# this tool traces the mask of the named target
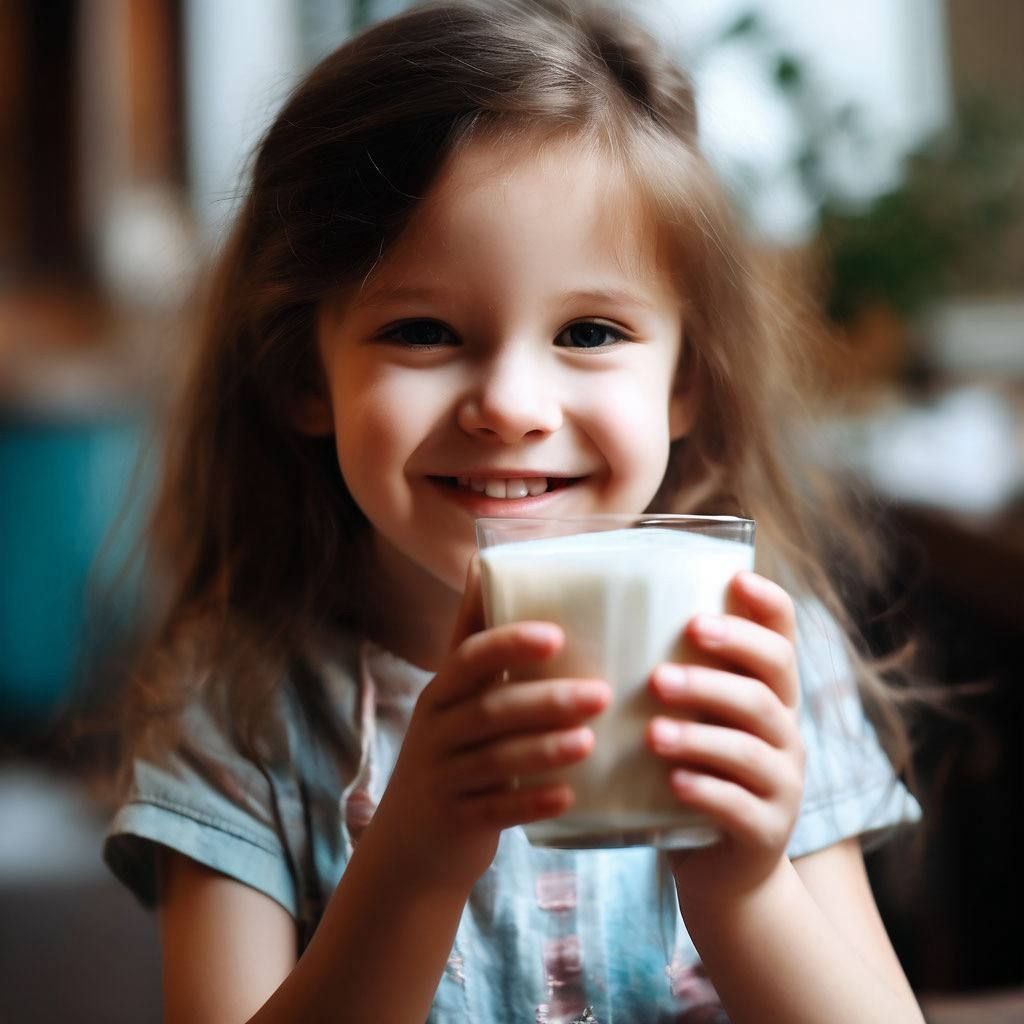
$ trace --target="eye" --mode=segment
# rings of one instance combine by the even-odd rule
[[[567,343],[563,343],[561,347],[567,347],[589,349],[606,348],[617,342],[626,341],[626,334],[606,324],[586,321],[570,325],[559,334],[558,338],[568,337]]]
[[[411,348],[418,348],[429,349],[439,347],[451,341],[453,337],[451,331],[440,323],[430,320],[417,320],[398,324],[386,329],[380,336],[383,340],[392,340]]]

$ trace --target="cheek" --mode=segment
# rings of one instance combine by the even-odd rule
[[[436,419],[436,412],[429,400],[429,392],[420,380],[411,379],[411,375],[392,375],[354,380],[345,399],[337,404],[335,417],[339,461],[342,472],[354,496],[388,493],[391,501],[398,500],[401,479],[409,460],[430,434]]]
[[[667,398],[663,403],[659,391],[650,387],[638,386],[630,389],[619,388],[612,390],[592,389],[587,406],[586,417],[590,438],[600,450],[613,473],[623,477],[649,476],[653,472],[663,471],[667,459],[669,439]]]
[[[400,443],[402,436],[414,430],[422,404],[422,389],[417,390],[410,381],[399,376],[365,373],[353,373],[334,397],[336,429],[343,440],[359,438],[361,447],[365,445],[368,438],[373,440],[373,447],[378,450],[383,446],[389,448]]]
[[[389,414],[388,407],[367,403],[352,407],[338,424],[338,450],[344,472],[349,467],[363,475],[382,476],[393,470],[397,461],[404,461],[403,455],[407,452],[409,443],[406,436],[409,420]]]

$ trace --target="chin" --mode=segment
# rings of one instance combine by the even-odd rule
[[[465,553],[460,552],[458,556],[443,566],[439,567],[440,571],[434,574],[439,581],[461,595],[465,588],[468,569],[472,557],[476,552],[476,545],[466,547]]]

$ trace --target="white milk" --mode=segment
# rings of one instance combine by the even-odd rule
[[[614,690],[613,704],[590,724],[595,734],[595,748],[585,761],[550,774],[572,784],[577,801],[565,815],[526,826],[530,840],[541,845],[574,847],[652,844],[669,847],[706,845],[718,836],[706,818],[682,809],[668,787],[669,764],[646,749],[643,736],[651,715],[672,712],[649,696],[646,683],[653,668],[661,661],[698,661],[682,641],[682,630],[695,613],[723,613],[726,587],[736,572],[753,568],[753,545],[682,530],[648,527],[586,533],[494,545],[481,550],[482,585],[489,626],[526,619],[557,622],[567,634],[562,650],[543,664],[545,677],[596,677],[606,679]]]

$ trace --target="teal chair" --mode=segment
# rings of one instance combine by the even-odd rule
[[[54,718],[77,695],[86,662],[102,659],[105,647],[117,643],[137,598],[137,584],[121,572],[125,555],[136,541],[144,496],[138,456],[144,427],[139,419],[127,417],[80,421],[45,422],[0,417],[0,727],[7,736],[40,727]]]

